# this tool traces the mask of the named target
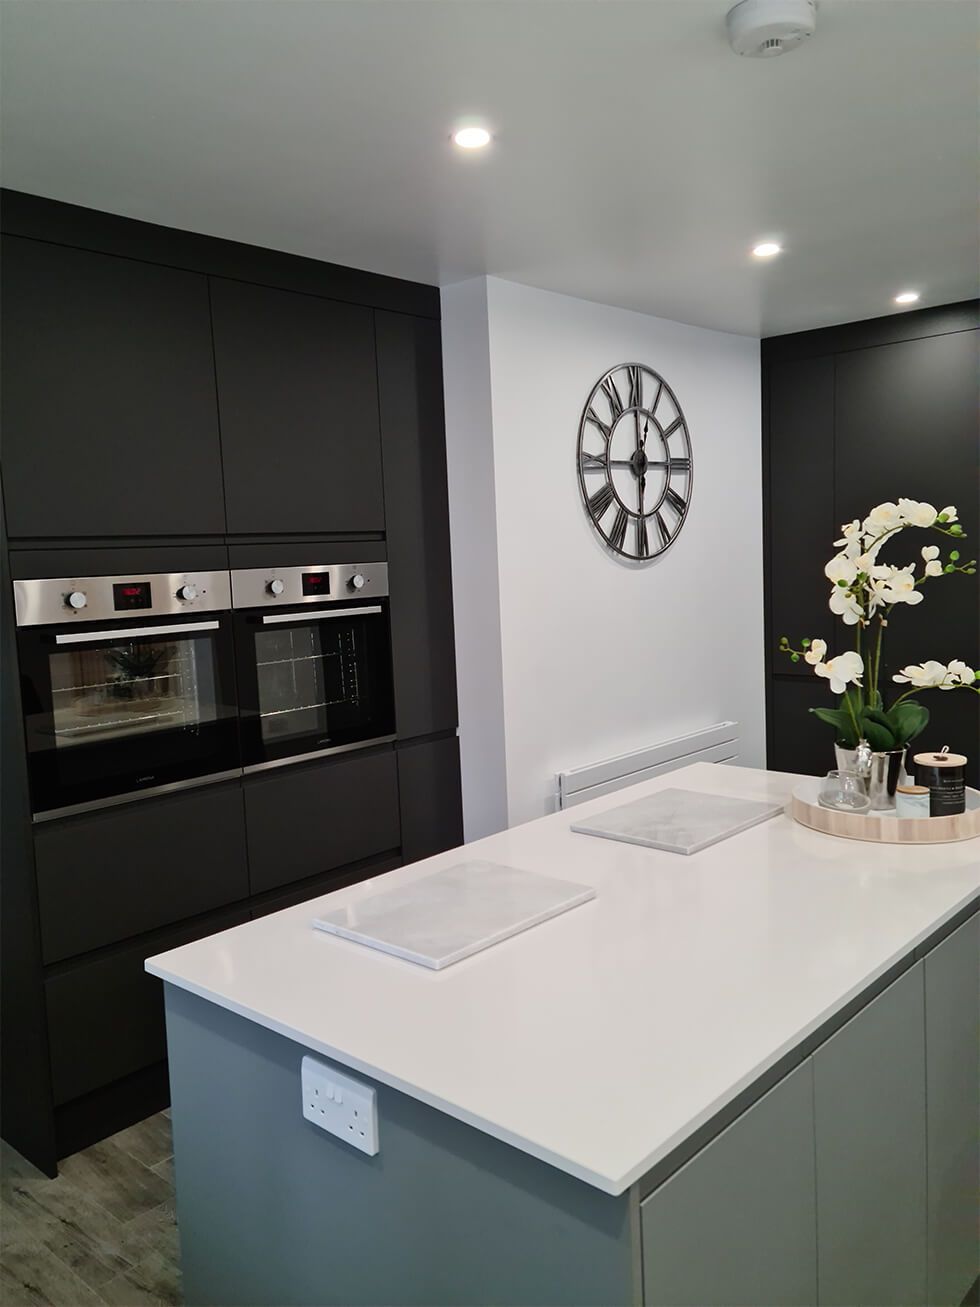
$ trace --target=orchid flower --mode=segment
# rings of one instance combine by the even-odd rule
[[[848,651],[826,662],[819,662],[815,667],[816,675],[829,679],[831,691],[837,695],[843,694],[850,683],[861,687],[864,670],[864,664],[860,655],[853,651]]]

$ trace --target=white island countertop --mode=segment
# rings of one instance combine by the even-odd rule
[[[795,776],[702,763],[541,819],[152,958],[145,965],[152,974],[368,1075],[617,1196],[980,894],[980,840],[924,847],[869,844],[818,834],[781,815],[689,857],[572,833],[571,824],[642,795],[672,787],[758,799],[788,800]],[[595,899],[438,972],[311,928],[314,916],[469,859],[484,859],[596,887]]]

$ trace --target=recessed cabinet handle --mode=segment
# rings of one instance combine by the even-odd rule
[[[362,607],[337,609],[330,611],[320,611],[313,613],[283,613],[263,615],[262,619],[263,625],[280,624],[291,622],[304,623],[327,620],[344,617],[381,613],[383,608],[379,605]]]

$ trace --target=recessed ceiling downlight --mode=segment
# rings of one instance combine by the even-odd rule
[[[762,259],[767,259],[776,256],[782,252],[782,247],[778,243],[771,241],[765,241],[754,246],[752,252],[755,257]]]
[[[894,296],[894,303],[901,305],[906,305],[914,303],[918,301],[920,297],[920,293],[913,290],[907,290],[899,293]]]
[[[462,127],[453,134],[453,142],[462,149],[470,150],[482,148],[489,144],[491,137],[490,133],[487,129],[477,126]]]

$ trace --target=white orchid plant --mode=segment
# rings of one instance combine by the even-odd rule
[[[880,689],[883,634],[897,605],[915,606],[924,600],[923,587],[933,579],[958,573],[976,575],[976,559],[964,562],[954,547],[943,560],[939,546],[929,545],[921,549],[922,571],[916,576],[916,562],[899,567],[879,562],[881,546],[907,527],[930,529],[957,542],[965,537],[953,505],[938,511],[929,504],[903,498],[876,506],[865,519],[845,524],[835,545],[839,550],[823,569],[832,586],[829,610],[855,630],[855,648],[828,660],[826,640],[806,637],[796,649],[784,635],[778,647],[795,662],[803,658],[840,698],[838,708],[817,708],[809,710],[836,730],[839,745],[853,749],[862,738],[877,752],[901,749],[924,730],[929,720],[928,709],[911,697],[921,690],[972,690],[980,695],[980,673],[959,658],[945,664],[932,660],[904,667],[891,681],[908,687],[886,709]]]

